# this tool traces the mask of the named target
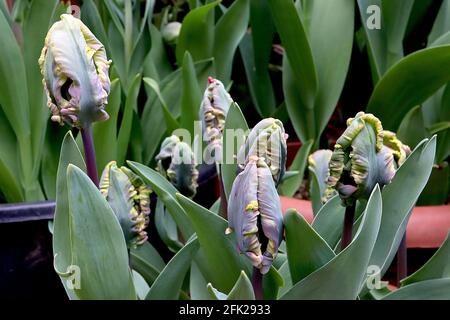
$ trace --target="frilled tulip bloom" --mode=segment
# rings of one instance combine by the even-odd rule
[[[272,118],[266,118],[259,122],[251,131],[245,142],[241,147],[238,154],[238,162],[240,163],[240,167],[242,170],[250,157],[257,156],[265,161],[271,172],[274,181],[277,185],[282,178],[285,172],[287,149],[286,141],[287,137],[282,123],[280,120]]]
[[[233,232],[237,240],[239,250],[249,258],[255,268],[259,269],[262,274],[267,273],[271,266],[277,254],[279,246],[282,240],[283,232],[283,220],[280,201],[270,169],[264,160],[253,155],[248,161],[246,166],[242,172],[237,176],[233,184],[228,205],[228,214],[229,226],[227,233]]]
[[[198,171],[196,168],[196,164],[193,152],[191,148],[187,143],[183,142],[176,136],[172,135],[164,140],[161,146],[160,153],[156,156],[157,164],[157,170],[171,182],[176,187],[179,192],[188,197],[192,197],[196,194],[198,175]]]
[[[373,115],[360,112],[355,117],[348,120],[347,123],[348,127],[343,134],[337,141],[335,148],[330,161],[330,175],[328,179],[328,187],[327,192],[329,196],[336,188],[345,206],[352,205],[358,199],[367,199],[371,193],[376,184],[382,186],[390,183],[395,174],[397,168],[405,160],[410,148],[406,147],[396,138],[394,134],[383,130],[380,120]]]
[[[39,64],[44,78],[43,82],[52,116],[52,120],[61,123],[65,122],[80,129],[88,127],[92,122],[106,120],[108,116],[104,109],[110,89],[110,82],[108,74],[108,70],[111,62],[107,58],[104,47],[94,35],[81,21],[68,14],[63,14],[60,21],[53,24],[46,37],[45,44],[39,59]]]
[[[208,143],[209,147],[221,151],[222,138],[226,117],[231,104],[233,101],[231,97],[226,90],[222,82],[209,76],[208,81],[209,84],[204,94],[200,109],[199,119],[201,119],[202,125],[202,131],[204,140]]]
[[[117,217],[122,228],[128,247],[132,248],[143,244],[148,239],[146,230],[149,222],[150,204],[150,197],[151,191],[149,187],[143,182],[141,178],[125,167],[119,168],[114,160],[105,167],[103,172],[100,184],[100,191],[107,200]]]

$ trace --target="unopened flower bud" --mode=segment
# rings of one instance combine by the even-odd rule
[[[284,175],[286,169],[287,143],[286,145],[287,134],[286,134],[282,123],[280,120],[272,118],[267,118],[262,120],[252,129],[247,138],[245,144],[242,145],[238,153],[238,162],[240,163],[240,167],[242,170],[250,157],[256,156],[264,160],[272,173],[272,177],[277,185]]]
[[[247,256],[251,261],[254,267],[259,268],[262,274],[267,273],[277,255],[279,246],[282,240],[284,227],[280,201],[271,172],[265,161],[255,156],[251,156],[244,170],[235,179],[231,192],[228,205],[228,212],[229,226],[227,233],[233,232],[236,237],[239,250]]]
[[[125,167],[118,168],[115,161],[111,161],[105,168],[103,172],[100,184],[100,191],[107,200],[117,217],[121,226],[128,246],[135,247],[144,243],[148,238],[146,230],[149,222],[150,204],[150,197],[151,191],[149,187],[145,185],[141,178]]]
[[[176,44],[181,30],[182,25],[180,22],[174,21],[176,22],[170,22],[163,26],[161,30],[161,34],[165,42],[170,45],[174,45]]]
[[[104,110],[110,90],[110,81],[108,72],[111,61],[107,60],[105,48],[94,35],[81,21],[68,14],[63,14],[60,21],[53,24],[46,37],[39,61],[45,90],[47,95],[48,105],[52,114],[51,119],[61,124],[65,123],[81,129],[89,126],[92,122],[106,120],[109,116]]]
[[[161,146],[160,153],[156,156],[157,164],[157,170],[171,182],[180,193],[188,197],[192,197],[196,194],[198,175],[198,171],[196,168],[195,158],[191,148],[187,143],[182,142],[177,136],[173,135],[164,140]]]

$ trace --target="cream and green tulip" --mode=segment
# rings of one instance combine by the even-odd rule
[[[340,138],[338,139],[331,157],[329,168],[330,174],[328,181],[327,196],[332,195],[333,191],[337,190],[342,200],[344,205],[352,205],[358,198],[367,199],[377,183],[381,186],[388,184],[392,180],[398,167],[403,163],[410,152],[408,147],[402,144],[393,133],[383,130],[380,120],[373,115],[360,112],[354,118],[350,118],[347,122],[347,128]]]
[[[43,82],[52,116],[52,120],[62,124],[66,123],[79,129],[87,127],[93,122],[105,120],[109,117],[104,109],[110,89],[110,81],[108,72],[111,61],[107,59],[105,48],[88,28],[81,21],[68,14],[63,14],[60,21],[53,24],[46,37],[45,44],[39,59],[39,64],[44,78]]]
[[[107,200],[117,217],[122,228],[128,248],[133,248],[143,244],[148,239],[146,230],[149,222],[150,206],[150,199],[151,189],[143,182],[141,178],[125,167],[118,167],[115,161],[111,161],[105,168],[102,175],[100,183],[100,191]]]
[[[274,181],[277,185],[282,178],[286,170],[287,143],[286,145],[287,134],[285,132],[283,124],[280,120],[272,118],[267,118],[260,121],[251,131],[245,142],[240,149],[237,157],[240,164],[240,168],[243,169],[249,158],[256,156],[264,160],[271,172]]]
[[[193,197],[196,193],[197,188],[198,172],[193,152],[190,146],[186,143],[182,141],[176,136],[172,135],[164,140],[159,153],[156,157],[157,163],[157,170],[171,182],[180,193],[188,197]]]

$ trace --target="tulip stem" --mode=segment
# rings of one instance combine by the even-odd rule
[[[355,204],[346,207],[344,221],[342,237],[341,246],[341,250],[345,249],[351,242],[352,240],[352,233],[354,220],[355,212]]]
[[[98,187],[99,185],[98,174],[96,162],[96,157],[93,139],[92,131],[92,127],[90,125],[85,128],[81,129],[81,132],[84,149],[87,172],[88,175],[94,184]]]
[[[258,268],[254,267],[253,268],[252,283],[256,300],[262,300],[264,299],[263,294],[263,276],[261,272]]]
[[[400,281],[406,277],[407,275],[407,252],[406,235],[406,231],[400,243],[400,245],[397,252],[397,286],[400,286]]]

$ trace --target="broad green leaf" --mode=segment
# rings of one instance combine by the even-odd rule
[[[283,89],[286,105],[295,130],[297,135],[302,142],[316,137],[314,105],[319,85],[311,46],[307,35],[307,31],[295,7],[294,3],[290,0],[269,0],[269,4],[271,9],[273,19],[281,39],[282,44],[286,51],[285,57],[283,60]]]
[[[448,13],[450,9],[450,1],[448,0],[443,0],[440,9],[433,25],[433,27],[428,37],[428,44],[430,44],[434,42],[444,34],[450,31],[450,19]]]
[[[401,122],[397,132],[397,137],[405,144],[413,148],[417,145],[424,139],[428,137],[428,133],[425,127],[425,125],[421,106],[416,106],[407,113]]]
[[[420,194],[428,181],[434,161],[434,156],[436,148],[436,139],[434,136],[430,141],[425,140],[420,144],[416,148],[401,167],[397,170],[396,174],[391,183],[384,187],[382,192],[383,204],[383,212],[380,231],[370,260],[370,264],[381,267],[381,276],[386,271],[395,255],[406,228],[411,212]]]
[[[1,192],[5,197],[8,202],[22,202],[24,199],[22,190],[19,182],[20,170],[17,157],[18,157],[17,142],[15,135],[2,109],[0,107],[0,182],[0,188]]]
[[[202,96],[198,81],[196,75],[194,64],[191,55],[187,51],[184,56],[182,70],[183,85],[181,101],[181,117],[180,122],[181,128],[188,129],[192,137],[194,135],[194,121],[198,120],[198,115],[201,102]]]
[[[169,75],[173,71],[173,67],[171,66],[161,34],[159,30],[151,23],[151,19],[149,19],[149,27],[151,38],[151,50],[145,64],[149,63],[154,65],[152,67],[156,69],[158,74],[159,78],[162,79]],[[154,75],[151,75],[146,72],[146,70],[144,65],[144,75],[147,77],[151,77],[155,78]]]
[[[290,197],[294,196],[297,191],[298,191],[303,180],[304,174],[305,169],[307,164],[307,159],[313,146],[314,142],[313,140],[309,140],[301,146],[300,150],[297,153],[292,164],[289,168],[289,170],[299,172],[295,177],[290,178],[283,181],[278,188],[281,194],[285,196],[290,196]]]
[[[448,162],[443,162],[433,167],[430,177],[416,204],[418,206],[432,206],[445,204],[447,200],[449,194],[450,188],[449,177],[450,179],[450,168]]]
[[[208,284],[203,275],[200,269],[195,261],[191,262],[190,277],[189,276],[190,283],[189,289],[190,293],[191,300],[210,300],[210,295],[207,286]]]
[[[255,300],[254,292],[252,284],[250,280],[244,271],[241,271],[241,273],[235,284],[231,290],[228,295],[219,292],[214,288],[213,288],[211,284],[208,284],[208,290],[212,298],[216,300]]]
[[[149,285],[141,274],[134,270],[132,270],[133,280],[134,285],[136,289],[136,293],[139,300],[144,300],[150,289]]]
[[[389,68],[404,56],[403,46],[403,42],[414,0],[393,1],[389,0],[358,0],[358,4],[363,26],[365,31],[368,45],[368,49],[371,62],[373,80],[375,84],[380,80]],[[372,19],[379,19],[381,29],[371,28],[375,21]],[[375,11],[377,7],[380,11]]]
[[[239,48],[247,77],[249,88],[253,103],[260,116],[264,118],[272,115],[276,108],[274,92],[269,72],[269,62],[271,54],[273,38],[275,33],[275,28],[271,16],[270,9],[266,1],[250,0],[250,20],[251,32],[246,34],[242,40]]]
[[[450,300],[450,278],[441,278],[443,279],[438,279],[423,281],[416,283],[411,284],[407,286],[403,287],[396,291],[384,297],[382,300]]]
[[[80,288],[75,287],[74,294],[81,299],[126,299],[137,299],[131,272],[128,265],[128,257],[126,243],[119,223],[114,213],[103,196],[87,175],[80,169],[70,163],[67,169],[67,177],[69,208],[69,229],[63,230],[70,242],[72,259],[70,266],[77,267],[73,272],[79,272]],[[60,272],[67,273],[64,268]],[[70,272],[65,276],[71,276]]]
[[[341,200],[338,194],[325,203],[316,215],[313,221],[312,226],[315,231],[326,241],[331,248],[335,247],[341,237],[345,211],[345,207],[341,206]]]
[[[304,2],[304,7],[299,13],[302,17],[309,41],[317,74],[318,85],[314,105],[315,136],[308,136],[308,139],[314,139],[318,141],[330,118],[335,109],[346,79],[351,57],[354,34],[354,22],[355,0],[310,0]],[[299,77],[305,77],[305,75],[300,74]],[[410,0],[405,0],[401,2],[412,1]],[[290,60],[291,65],[294,63]]]
[[[450,233],[447,238],[440,248],[438,249],[425,265],[411,275],[401,281],[402,287],[415,283],[419,283],[423,281],[444,278],[450,278],[450,263],[449,259],[450,255]]]
[[[69,232],[71,225],[69,211],[69,205],[67,179],[67,167],[72,164],[86,171],[85,163],[82,156],[72,135],[71,131],[68,131],[62,143],[56,183],[56,204],[54,220],[53,246],[54,264],[55,269],[65,272],[67,267],[72,264],[73,259],[72,255],[71,236]],[[67,293],[71,299],[77,299],[73,291],[68,289],[66,280],[61,279]]]
[[[144,244],[130,250],[130,257],[131,267],[139,273],[145,280],[149,285],[153,284],[153,283],[164,268],[165,264],[159,254],[156,250],[149,242],[145,242]]]
[[[243,115],[241,110],[236,103],[232,103],[228,112],[225,123],[223,141],[223,164],[221,164],[221,170],[222,182],[224,186],[224,190],[228,199],[232,186],[237,174],[238,164],[235,157],[237,154],[241,146],[245,143],[245,139],[249,129],[245,118]],[[231,146],[234,146],[233,150],[229,150]]]
[[[335,255],[333,251],[328,245],[300,214],[294,209],[290,209],[284,214],[285,233],[288,259],[292,283],[295,284],[330,261]]]
[[[402,59],[390,69],[378,83],[369,101],[367,110],[377,116],[382,122],[384,128],[392,131],[396,131],[405,115],[414,107],[421,104],[441,87],[450,81],[450,75],[445,71],[450,65],[450,46],[448,45],[420,50]],[[418,74],[422,75],[420,77],[414,76]],[[394,108],[396,112],[391,112]]]
[[[190,11],[184,18],[180,32],[176,49],[176,58],[178,65],[182,65],[184,55],[185,51],[189,51],[194,61],[205,59],[210,57],[213,49],[214,33],[214,27],[209,22],[209,15],[212,14],[211,10],[221,2],[219,1],[215,1]]]
[[[121,87],[118,79],[112,80],[110,94],[108,98],[108,104],[106,109],[110,117],[107,121],[93,123],[93,135],[99,173],[100,175],[105,166],[111,161],[116,159],[118,150],[117,132],[118,122],[118,118],[121,102]]]
[[[322,267],[311,274],[293,286],[291,290],[284,295],[281,299],[343,299],[356,299],[365,278],[366,273],[371,253],[375,243],[380,226],[382,203],[380,190],[377,184],[371,195],[360,227],[356,235],[350,245],[348,246],[335,257]]]
[[[158,84],[154,79],[148,78],[144,78],[144,83],[153,90],[156,94],[160,102],[166,125],[167,131],[170,135],[175,130],[181,126],[179,124],[170,111],[168,106],[164,98],[161,93],[160,88]]]
[[[267,273],[263,276],[263,295],[265,300],[273,300],[277,299],[279,290],[281,288],[284,286],[284,280],[282,275],[276,269],[273,264]]]
[[[189,269],[192,260],[199,247],[199,242],[196,238],[189,242],[173,257],[162,271],[152,286],[145,300],[178,300],[185,276]]]
[[[285,294],[291,289],[293,285],[290,273],[290,270],[288,261],[286,261],[278,270],[279,274],[282,276],[284,284],[283,285],[279,290],[278,297],[282,297]]]
[[[123,165],[126,159],[131,137],[133,119],[133,115],[137,110],[138,96],[140,88],[141,82],[141,77],[138,73],[134,78],[134,79],[131,85],[126,99],[125,106],[123,111],[123,115],[117,140],[117,165]]]
[[[229,292],[235,282],[235,280],[239,275],[241,270],[245,270],[243,262],[233,243],[228,237],[224,234],[228,224],[225,220],[178,193],[177,198],[181,205],[185,210],[192,222],[202,249],[207,259],[204,261],[214,270],[213,279],[206,279],[215,285],[221,292]]]
[[[172,217],[167,211],[162,201],[157,201],[155,209],[155,226],[161,239],[172,252],[178,252],[183,246],[178,237],[178,229],[176,223]]]
[[[136,162],[127,161],[129,167],[144,180],[144,182],[151,186],[152,190],[158,195],[158,200],[162,201],[178,226],[185,240],[189,239],[194,232],[190,221],[184,209],[178,202],[176,196],[178,192],[173,185],[168,182],[164,177],[154,170]]]
[[[214,30],[214,40],[213,53],[216,63],[216,77],[222,81],[226,86],[229,82],[231,77],[231,73],[233,65],[233,61],[236,50],[246,31],[248,26],[249,16],[249,0],[235,0],[232,4],[221,17],[217,23]]]

